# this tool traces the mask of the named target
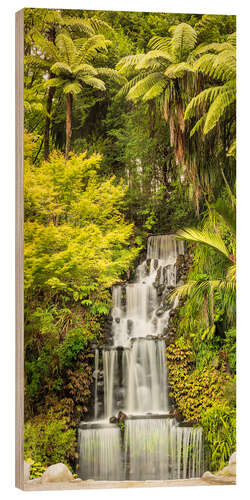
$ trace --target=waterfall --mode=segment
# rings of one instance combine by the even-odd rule
[[[121,469],[122,471],[121,462],[120,429],[116,426],[109,425],[108,427],[103,426],[100,428],[87,428],[79,429],[79,441],[80,467],[79,474],[82,479],[109,480],[121,480]]]
[[[184,255],[184,243],[176,240],[174,235],[157,235],[148,238],[146,259],[136,268],[136,277],[134,282],[114,286],[112,294],[113,299],[111,332],[113,345],[104,347],[101,353],[96,348],[95,357],[95,397],[94,416],[98,423],[80,426],[79,440],[80,458],[80,478],[118,480],[124,479],[139,480],[183,479],[200,476],[203,472],[202,447],[202,429],[180,426],[169,414],[168,383],[165,348],[165,337],[168,331],[168,324],[171,313],[178,302],[169,300],[169,293],[177,284],[176,262],[179,255]],[[104,422],[98,421],[100,401],[98,397],[98,378],[102,361],[103,371],[103,386],[104,392],[102,417]],[[111,417],[115,418],[121,410],[127,415],[122,433],[118,425],[108,423]]]
[[[200,428],[195,429],[182,427],[177,427],[174,419],[166,418],[155,419],[146,419],[126,420],[125,429],[125,454],[126,466],[129,471],[129,479],[134,480],[184,479],[192,477],[199,477],[201,469],[200,468],[202,448],[202,433]]]

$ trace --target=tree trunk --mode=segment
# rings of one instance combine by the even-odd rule
[[[48,161],[49,155],[49,147],[50,127],[50,115],[52,107],[53,98],[55,91],[55,87],[50,87],[49,89],[47,102],[46,107],[46,111],[47,113],[45,121],[44,140],[44,159]],[[51,79],[52,75],[50,75]]]
[[[45,121],[44,140],[44,159],[48,161],[49,155],[49,148],[50,126],[50,114],[51,112],[53,99],[55,91],[55,87],[50,87],[49,89],[47,102],[46,107],[47,114],[46,117]],[[54,26],[50,28],[48,35],[48,40],[54,44],[55,46],[55,42],[56,32],[55,28]],[[54,78],[54,74],[50,73],[49,75],[49,79]]]
[[[73,98],[72,94],[67,94],[66,99],[66,138],[65,157],[66,161],[68,158],[69,151],[70,145],[70,141],[72,133],[72,110]]]

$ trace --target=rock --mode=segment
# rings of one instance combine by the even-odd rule
[[[110,416],[109,422],[112,424],[118,423],[118,418],[114,416],[112,416],[111,418]]]
[[[116,323],[120,323],[120,318],[118,317],[115,318]]]
[[[133,320],[129,319],[127,321],[127,331],[129,336],[131,335],[133,327]]]
[[[118,416],[118,418],[117,416],[119,422],[122,422],[127,419],[127,416],[124,412],[120,411],[119,411]]]
[[[30,468],[31,464],[25,461],[24,462],[24,481],[28,481],[30,476]]]
[[[66,465],[62,463],[58,463],[53,465],[52,465],[43,473],[42,478],[42,482],[66,482],[71,481],[74,479],[72,474]]]
[[[212,473],[210,471],[206,471],[203,475],[202,478],[207,481],[213,483],[234,484],[236,480],[236,452],[234,452],[230,458],[229,461],[228,465],[218,472]]]
[[[220,476],[236,476],[236,463],[232,463],[224,467],[221,471],[217,472],[217,475]]]
[[[161,307],[157,309],[155,313],[156,316],[158,317],[163,315],[165,311],[164,308]]]
[[[236,452],[234,452],[231,456],[229,460],[229,465],[234,464],[236,464]]]

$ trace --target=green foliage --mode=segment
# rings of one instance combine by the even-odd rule
[[[226,406],[215,404],[204,412],[201,421],[204,432],[206,446],[208,457],[208,462],[209,470],[214,471],[222,469],[227,463],[231,455],[236,450],[236,414],[235,409],[230,409]]]
[[[167,355],[169,374],[171,389],[170,395],[176,403],[183,416],[188,421],[200,423],[204,411],[215,403],[219,404],[223,399],[223,390],[229,379],[229,375],[225,372],[225,368],[223,369],[216,368],[210,363],[206,366],[202,368],[195,368],[195,354],[190,343],[179,338],[175,343],[167,347]]]
[[[35,462],[31,459],[29,458],[26,460],[29,464],[30,462],[30,479],[33,479],[38,478],[42,476],[46,469],[46,467],[39,462]]]
[[[36,417],[31,420],[26,422],[24,432],[24,455],[25,459],[30,459],[36,463],[48,466],[60,462],[66,462],[68,466],[75,455],[75,443],[76,435],[74,429],[67,429],[66,423],[65,419],[57,420],[52,411],[45,416]],[[39,470],[39,476],[42,471],[42,467],[41,466]],[[36,474],[38,472],[36,466]]]

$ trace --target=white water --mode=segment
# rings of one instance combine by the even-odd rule
[[[152,479],[156,480],[165,479],[184,479],[192,477],[199,477],[201,472],[202,433],[200,428],[195,429],[186,427],[177,427],[176,422],[172,419],[167,418],[163,419],[151,419],[127,420],[125,426],[125,447],[126,457],[129,464],[129,479],[134,480],[141,480]]]
[[[126,478],[135,480],[156,479],[174,479],[200,476],[202,471],[202,430],[188,427],[178,427],[176,421],[163,415],[169,412],[168,395],[168,385],[165,348],[165,342],[162,337],[167,330],[170,312],[176,306],[176,302],[167,310],[163,307],[162,299],[168,290],[176,286],[176,262],[178,255],[184,255],[184,245],[171,235],[159,235],[148,238],[147,259],[137,267],[135,283],[113,286],[112,332],[113,338],[113,347],[103,349],[102,356],[104,379],[104,400],[103,417],[107,422],[111,416],[117,415],[120,410],[131,416],[137,415],[136,419],[125,420],[124,452],[124,462],[121,461],[122,448],[119,428],[114,428],[88,429],[80,430],[80,451],[81,477],[96,479],[122,479]],[[97,389],[100,360],[96,349],[95,368],[96,377],[95,384],[95,418],[97,418],[98,396]],[[162,415],[162,418],[153,418],[155,415]],[[143,418],[147,413],[149,418]]]
[[[79,441],[80,463],[80,468],[79,473],[80,477],[89,478],[97,480],[121,480],[121,457],[120,434],[120,429],[110,426],[110,428],[90,429],[79,429]]]

